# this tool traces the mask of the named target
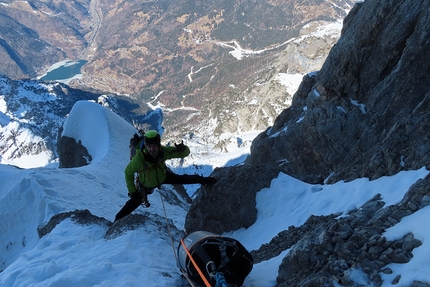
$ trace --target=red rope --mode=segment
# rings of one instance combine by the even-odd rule
[[[211,287],[211,285],[206,278],[200,269],[197,264],[192,257],[185,244],[182,238],[180,241],[190,260],[194,266],[207,287]]]

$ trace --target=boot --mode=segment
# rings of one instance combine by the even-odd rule
[[[217,181],[217,179],[213,177],[203,177],[201,181],[201,184],[205,186],[210,186],[214,185]]]

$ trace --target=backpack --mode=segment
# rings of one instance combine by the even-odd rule
[[[144,145],[144,133],[146,133],[142,130],[139,130],[139,132],[134,134],[132,138],[131,137],[129,146],[130,150],[130,161],[136,153],[136,149],[139,148],[143,150],[145,146]],[[140,147],[139,145],[140,142]]]

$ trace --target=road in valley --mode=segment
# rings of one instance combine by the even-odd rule
[[[90,3],[89,8],[89,12],[92,18],[93,26],[92,30],[86,36],[88,43],[86,47],[81,53],[79,57],[79,59],[86,60],[91,60],[97,48],[97,44],[95,41],[96,38],[102,23],[103,17],[101,10],[99,8],[99,0],[91,0]]]

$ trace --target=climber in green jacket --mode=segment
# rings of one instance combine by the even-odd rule
[[[130,198],[121,210],[116,214],[115,221],[131,213],[142,203],[147,207],[150,205],[147,199],[147,195],[152,193],[154,188],[159,187],[163,184],[194,184],[198,183],[204,185],[213,185],[217,180],[212,177],[205,177],[198,175],[179,175],[174,173],[167,168],[165,161],[174,158],[184,158],[190,154],[190,149],[182,142],[174,146],[161,146],[161,138],[158,132],[154,130],[150,130],[144,134],[143,141],[137,145],[136,152],[127,166],[125,170],[125,179]],[[138,175],[136,180],[135,176],[136,172]]]

